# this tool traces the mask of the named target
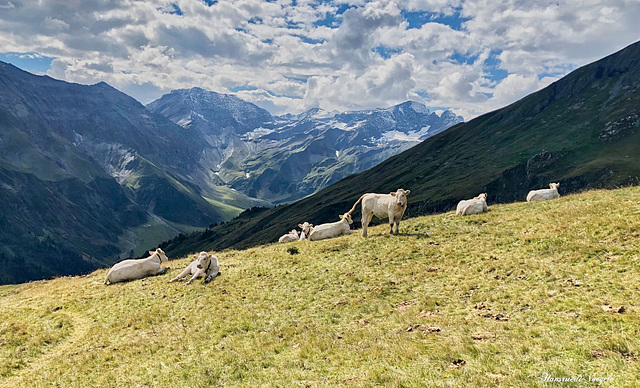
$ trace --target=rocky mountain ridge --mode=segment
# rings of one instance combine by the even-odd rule
[[[209,149],[205,150],[202,158],[223,182],[246,195],[274,203],[291,202],[313,193],[351,174],[363,171],[376,165],[389,157],[405,150],[463,120],[448,110],[438,116],[421,103],[410,101],[388,108],[347,112],[328,112],[315,108],[297,115],[272,116],[266,111],[236,97],[207,91],[200,88],[175,90],[146,106],[150,111],[163,116],[206,139]]]

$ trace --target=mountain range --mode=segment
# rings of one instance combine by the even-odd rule
[[[242,248],[275,241],[304,220],[314,224],[337,221],[338,215],[348,210],[364,192],[386,193],[402,188],[411,190],[406,216],[451,210],[459,200],[473,197],[482,192],[488,192],[488,203],[523,201],[529,190],[548,187],[549,182],[561,182],[560,194],[595,188],[609,188],[640,184],[640,41],[612,55],[578,69],[545,88],[510,105],[450,128],[360,174],[352,175],[298,202],[270,209],[258,208],[246,211],[230,222],[161,244],[169,254],[178,256],[198,250],[218,250],[228,247]],[[358,209],[354,215],[354,227],[358,227]]]
[[[151,112],[163,115],[175,123],[205,139],[208,145],[202,158],[223,182],[239,192],[275,204],[298,200],[347,176],[371,168],[389,157],[401,152],[463,120],[463,118],[445,110],[439,115],[420,103],[409,101],[389,108],[338,113],[313,109],[298,115],[272,116],[265,110],[234,96],[215,93],[198,88],[175,90],[146,106]]]
[[[422,104],[410,102],[387,109],[329,115],[317,110],[296,116],[274,117],[265,110],[238,98],[197,89],[174,91],[146,107],[127,95],[106,84],[78,85],[28,73],[0,61],[0,228],[0,283],[16,283],[50,276],[81,273],[112,264],[126,256],[137,256],[161,242],[177,235],[229,220],[245,209],[298,199],[348,175],[365,169],[462,119],[450,113],[439,115],[428,112]]]

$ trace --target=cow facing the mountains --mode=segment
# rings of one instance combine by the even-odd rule
[[[458,203],[456,211],[456,215],[466,215],[479,214],[488,211],[488,207],[486,201],[487,193],[483,193],[471,199],[467,200],[463,200]]]
[[[367,238],[367,227],[371,220],[373,215],[381,219],[388,218],[390,227],[389,233],[393,235],[393,227],[395,224],[395,234],[399,234],[399,224],[407,207],[407,195],[410,194],[410,190],[404,190],[401,188],[396,191],[388,194],[382,194],[368,193],[361,196],[356,202],[348,213],[351,214],[355,209],[358,203],[362,202],[362,236]]]
[[[353,223],[351,215],[348,212],[343,215],[339,215],[340,221],[332,223],[328,223],[319,225],[311,228],[308,238],[309,241],[314,241],[333,238],[338,237],[343,235],[347,235],[352,233],[350,226]]]
[[[170,268],[161,265],[169,260],[162,249],[158,248],[154,251],[149,251],[150,256],[144,259],[130,259],[124,260],[114,265],[108,272],[104,281],[104,284],[110,284],[144,278],[150,276],[154,276],[163,274]]]
[[[555,199],[560,197],[558,190],[560,183],[549,183],[550,189],[545,189],[533,190],[529,192],[526,198],[527,202],[548,200]]]
[[[287,234],[281,236],[278,241],[281,242],[287,242],[298,241],[300,236],[299,235],[298,231],[295,229],[292,230],[292,231]]]

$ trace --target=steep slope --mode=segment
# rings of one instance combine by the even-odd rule
[[[140,252],[138,227],[144,229],[146,243],[155,244],[174,235],[228,219],[238,214],[242,208],[260,203],[237,194],[243,201],[235,202],[221,196],[214,201],[187,173],[200,168],[199,159],[203,142],[196,136],[186,136],[184,129],[160,115],[154,115],[133,99],[103,83],[90,86],[71,84],[46,77],[35,76],[0,61],[0,224],[0,249],[10,265],[0,267],[0,282],[19,282],[53,275],[74,274],[111,263],[118,258],[119,253]],[[158,233],[155,240],[148,236]]]
[[[409,148],[451,126],[462,121],[462,117],[447,111],[440,115],[430,112],[422,103],[406,102],[390,108],[342,113],[332,113],[314,109],[302,114],[273,117],[258,107],[235,97],[195,88],[187,90],[176,90],[147,105],[150,111],[164,115],[190,132],[196,133],[206,139],[207,147],[200,162],[239,192],[274,203],[291,202],[313,193],[349,175],[371,168],[384,160]]]
[[[487,214],[456,218],[451,213],[408,219],[400,236],[387,236],[385,225],[372,228],[369,239],[354,235],[331,240],[267,245],[243,251],[229,250],[218,253],[222,274],[207,285],[199,280],[188,286],[165,283],[189,263],[189,257],[170,262],[171,272],[161,276],[107,286],[91,284],[104,279],[105,269],[83,276],[0,287],[0,387],[134,387],[289,386],[522,387],[640,387],[639,287],[640,225],[640,187],[592,191],[547,202],[494,205]],[[581,384],[543,383],[546,378],[582,378]],[[600,384],[592,379],[610,379]]]
[[[550,86],[511,105],[445,131],[363,173],[346,178],[310,197],[290,205],[269,210],[255,209],[226,224],[201,233],[185,236],[164,245],[174,252],[187,252],[204,249],[219,249],[230,246],[245,247],[276,240],[279,235],[303,221],[315,223],[337,220],[337,215],[348,209],[363,192],[393,192],[400,187],[412,190],[407,216],[451,209],[458,200],[486,192],[490,203],[524,200],[528,190],[547,186],[550,181],[561,181],[560,194],[595,187],[608,188],[639,183],[640,165],[640,43],[636,43],[608,57],[578,69]]]

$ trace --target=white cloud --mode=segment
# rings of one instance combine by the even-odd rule
[[[448,107],[468,118],[510,103],[546,85],[575,68],[614,52],[631,43],[640,36],[640,24],[635,20],[640,13],[640,3],[636,0],[566,0],[553,2],[545,0],[376,0],[291,1],[221,0],[210,6],[199,0],[176,0],[87,2],[82,0],[50,1],[24,0],[0,0],[0,53],[34,53],[54,59],[48,74],[71,82],[92,83],[103,81],[131,94],[145,103],[172,89],[198,86],[219,92],[243,89],[238,95],[278,113],[299,111],[312,107],[340,110],[388,106],[409,99],[420,99],[434,107]],[[459,20],[447,26],[444,20]]]
[[[545,77],[540,79],[536,76],[530,76],[530,77],[514,74],[510,74],[497,85],[493,90],[492,105],[496,108],[503,106],[518,100],[535,91],[547,86],[559,78],[553,77]]]
[[[456,101],[462,102],[481,103],[487,100],[487,96],[480,91],[481,81],[481,75],[473,72],[460,71],[449,74],[443,77],[437,86],[432,89],[433,92],[439,100],[448,101],[451,105]]]

